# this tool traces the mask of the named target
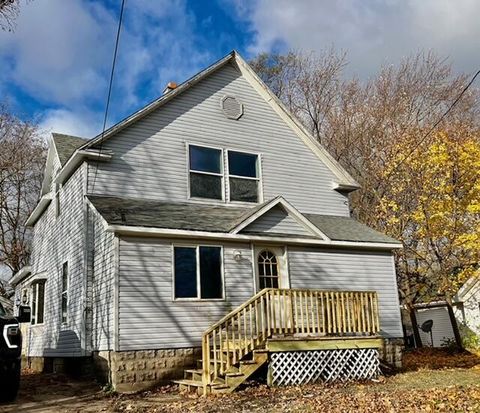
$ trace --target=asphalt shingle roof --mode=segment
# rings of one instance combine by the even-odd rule
[[[79,137],[68,135],[53,133],[52,135],[55,146],[62,166],[64,166],[73,153],[81,146],[85,144],[87,141]]]
[[[326,235],[332,240],[341,241],[368,242],[393,243],[399,243],[398,241],[371,228],[350,217],[309,214],[303,214],[309,220]]]
[[[162,228],[219,232],[228,232],[234,225],[250,208],[244,208],[213,206],[197,204],[177,203],[168,203],[159,201],[126,199],[113,197],[89,196],[90,201],[109,224],[118,225],[136,226]]]
[[[255,211],[261,208],[264,204],[252,208],[244,207],[236,207],[216,206],[187,203],[171,203],[149,200],[137,200],[114,197],[96,196],[89,195],[88,198],[97,210],[109,224],[183,230],[219,232],[224,233],[230,231]],[[398,241],[372,229],[361,223],[349,217],[320,215],[314,214],[303,214],[309,220],[331,239],[337,241],[398,243]],[[288,238],[289,234],[274,234]]]

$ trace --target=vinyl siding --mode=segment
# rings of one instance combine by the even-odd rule
[[[455,315],[457,322],[465,325],[472,333],[477,334],[480,338],[480,281],[477,282],[468,293],[463,297],[463,301],[462,305],[454,306]]]
[[[306,236],[312,236],[311,232],[307,230],[304,226],[300,224],[284,210],[281,208],[277,207],[270,210],[241,231],[243,233],[269,233],[284,234]]]
[[[51,203],[45,212],[35,225],[32,243],[32,254],[30,260],[32,271],[32,277],[45,273],[47,280],[45,286],[44,324],[28,327],[25,336],[25,346],[28,350],[28,356],[77,356],[82,355],[84,299],[84,217],[83,202],[84,168],[80,166],[59,192],[60,202],[60,216],[56,217],[54,201]],[[68,262],[69,278],[68,301],[68,323],[61,325],[61,304],[62,266],[63,262]],[[19,288],[29,283],[27,279]]]
[[[291,288],[303,288],[337,290],[376,290],[379,296],[380,324],[382,335],[389,337],[402,337],[403,335],[401,323],[398,296],[392,254],[385,252],[361,252],[341,250],[328,250],[312,248],[289,247],[288,256]]]
[[[267,200],[281,194],[302,212],[345,216],[349,214],[347,198],[332,189],[334,175],[285,123],[232,65],[226,65],[154,112],[123,130],[103,144],[103,149],[113,151],[114,155],[110,162],[91,163],[89,191],[97,194],[166,200],[173,202],[185,202],[187,198],[187,165],[186,142],[261,154],[263,198]],[[244,105],[244,115],[238,120],[227,119],[220,108],[220,99],[227,94],[237,96]],[[95,170],[98,166],[98,172],[94,181]]]
[[[433,342],[433,347],[442,347],[444,340],[454,340],[454,334],[447,307],[437,307],[439,308],[417,309],[416,312],[417,324],[420,326],[426,321],[430,319],[433,320],[432,332]],[[432,341],[429,333],[424,332],[419,328],[420,337],[424,346],[431,346]]]
[[[201,345],[202,334],[207,328],[253,295],[253,273],[251,259],[251,250],[249,244],[224,244],[224,274],[226,299],[222,301],[173,301],[173,293],[172,242],[163,240],[132,238],[120,238],[119,286],[119,350],[126,350],[164,348],[177,348]],[[235,261],[233,257],[234,250],[241,250],[243,259],[239,262]],[[189,240],[187,245],[198,245],[195,241]]]
[[[88,272],[88,297],[91,297],[92,312],[91,319],[89,319],[89,327],[87,331],[91,332],[91,346],[94,351],[114,350],[114,288],[115,266],[115,237],[113,233],[106,232],[103,220],[95,210],[89,208],[88,212],[89,220],[89,252],[88,261],[89,265]]]

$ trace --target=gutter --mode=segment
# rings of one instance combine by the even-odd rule
[[[31,274],[31,267],[29,266],[23,266],[17,273],[13,275],[9,282],[14,287],[24,279],[30,274]]]
[[[54,183],[59,184],[63,184],[73,173],[83,161],[85,159],[90,159],[98,161],[106,161],[112,159],[112,153],[108,151],[102,151],[102,152],[95,150],[85,150],[79,149],[72,155],[68,161],[62,168],[59,173],[53,181]]]
[[[25,223],[25,227],[30,227],[34,225],[41,216],[52,200],[53,196],[53,194],[51,193],[47,193],[41,197],[38,203],[27,219]]]
[[[209,232],[205,231],[198,231],[158,228],[136,226],[118,225],[108,225],[106,231],[124,235],[169,238],[192,238],[216,240],[231,241],[239,241],[246,242],[259,241],[283,244],[307,245],[320,246],[332,248],[345,248],[386,250],[401,249],[403,244],[397,243],[359,242],[326,240],[314,238],[292,238],[269,236]]]

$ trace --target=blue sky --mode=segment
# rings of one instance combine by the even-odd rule
[[[333,45],[347,53],[349,63],[347,74],[366,78],[374,74],[382,64],[395,64],[403,57],[419,49],[434,49],[441,55],[450,58],[456,70],[471,73],[480,67],[479,41],[480,29],[477,19],[480,14],[480,2],[473,0],[243,0],[127,0],[114,84],[109,123],[117,121],[159,96],[168,81],[182,81],[234,49],[248,59],[263,51],[297,49],[320,51]],[[15,33],[0,32],[0,97],[8,101],[19,116],[36,120],[46,132],[51,130],[91,137],[98,133],[102,123],[120,0],[35,0],[23,5]]]

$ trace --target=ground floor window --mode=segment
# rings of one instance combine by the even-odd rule
[[[38,324],[42,324],[44,321],[44,307],[45,285],[45,281],[37,281],[32,284],[31,297],[31,325]]]
[[[219,299],[223,298],[223,284],[222,247],[216,246],[174,246],[174,297],[177,299],[189,298],[204,299]]]
[[[259,283],[260,289],[269,288],[279,288],[279,278],[278,263],[276,255],[272,252],[268,250],[263,250],[258,256],[258,261],[257,263],[258,267]]]

